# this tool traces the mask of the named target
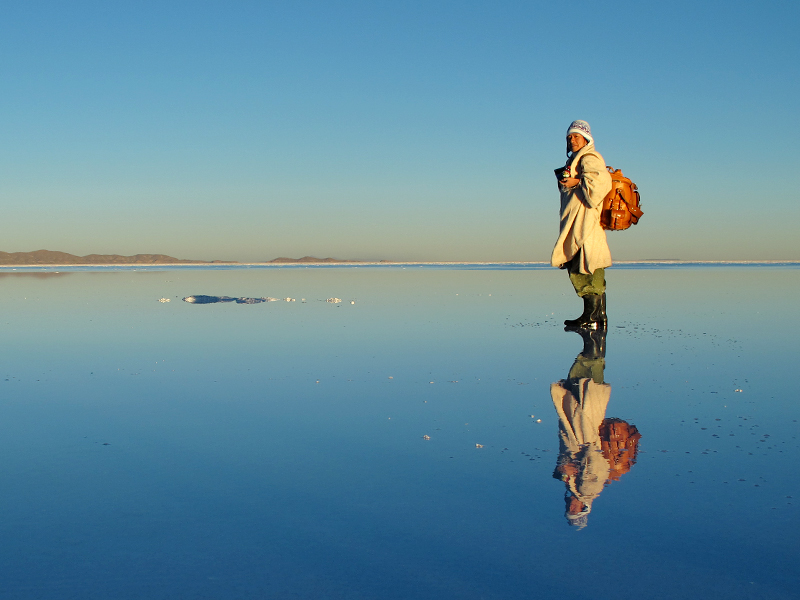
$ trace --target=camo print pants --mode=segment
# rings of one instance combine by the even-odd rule
[[[579,256],[577,255],[567,263],[567,269],[571,281],[576,292],[579,297],[595,294],[600,295],[606,292],[606,285],[603,268],[598,268],[591,274],[579,273]]]

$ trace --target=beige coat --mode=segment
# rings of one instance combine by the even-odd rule
[[[561,207],[560,233],[551,257],[552,266],[561,267],[578,254],[580,258],[580,273],[592,274],[596,269],[611,266],[612,260],[605,233],[600,224],[600,216],[603,200],[612,187],[612,182],[603,158],[595,149],[593,144],[588,144],[576,153],[569,162],[573,177],[580,179],[580,184],[572,188],[559,187],[560,191]]]

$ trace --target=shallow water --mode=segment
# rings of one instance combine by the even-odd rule
[[[567,484],[552,475],[565,460],[550,385],[565,379],[583,345],[578,334],[563,331],[562,321],[581,312],[564,273],[554,270],[463,268],[300,268],[0,273],[3,345],[0,349],[0,537],[0,596],[11,599],[48,598],[398,598],[771,598],[796,598],[800,484],[794,472],[800,458],[800,409],[793,385],[798,329],[793,316],[800,290],[800,268],[763,266],[609,269],[609,328],[602,389],[611,394],[602,417],[622,419],[641,433],[634,462],[599,492],[576,527],[565,514]],[[294,298],[295,302],[189,304],[180,299],[191,295]],[[592,469],[577,459],[574,480],[595,478],[610,457],[595,451]]]

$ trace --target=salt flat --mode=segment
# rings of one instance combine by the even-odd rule
[[[560,324],[581,311],[564,273],[553,269],[466,265],[430,267],[229,268],[10,273],[0,276],[3,333],[0,408],[0,509],[2,534],[0,594],[5,598],[559,598],[576,594],[596,598],[795,598],[799,484],[792,474],[800,456],[800,411],[789,368],[797,355],[798,325],[791,319],[800,289],[798,266],[642,267],[609,269],[609,325],[602,381],[609,398],[603,416],[633,424],[641,435],[627,469],[600,489],[580,527],[565,516],[568,483],[552,475],[566,461],[550,385],[565,379],[584,343]],[[180,299],[197,295],[297,300],[290,302],[190,304]],[[603,472],[579,467],[576,479]]]

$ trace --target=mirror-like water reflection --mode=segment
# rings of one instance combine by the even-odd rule
[[[604,379],[607,330],[573,329],[583,338],[583,348],[576,358],[566,378],[551,385],[550,391],[559,420],[559,450],[558,463],[553,476],[563,481],[567,489],[565,495],[567,523],[580,529],[586,526],[593,503],[606,486],[628,472],[635,463],[640,435],[636,427],[621,419],[606,417],[612,388]]]
[[[627,595],[645,598],[791,598],[795,596],[799,483],[790,474],[800,455],[800,411],[785,368],[796,353],[797,329],[775,315],[791,314],[800,289],[798,268],[609,269],[608,336],[583,339],[560,324],[576,309],[558,270],[300,269],[70,273],[56,277],[5,276],[0,287],[2,345],[0,349],[0,528],[0,593],[3,598],[557,598],[576,594],[605,598]],[[196,306],[180,300],[199,291],[216,297],[298,299],[246,307],[225,302]]]

